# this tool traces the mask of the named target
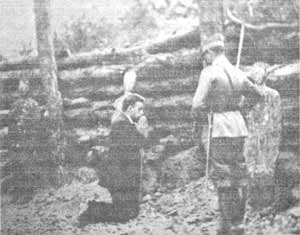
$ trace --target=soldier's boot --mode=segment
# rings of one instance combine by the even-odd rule
[[[234,235],[243,235],[245,232],[245,224],[244,226],[245,218],[246,207],[247,197],[247,188],[245,187],[243,188],[233,188],[232,193],[233,210],[232,224],[231,229],[231,234]]]
[[[231,235],[231,229],[232,223],[231,225],[232,219],[232,209],[231,203],[232,205],[231,196],[231,188],[227,187],[220,187],[222,188],[218,188],[218,197],[219,203],[220,217],[218,226],[217,235]]]
[[[244,235],[244,224],[243,226],[246,201],[246,195],[244,194],[240,196],[238,188],[232,187],[223,187],[218,189],[218,193],[220,209],[221,214],[220,218],[219,227],[217,234],[219,235],[223,234],[224,235],[230,234],[231,235]]]
[[[133,190],[132,192],[120,192],[112,194],[112,198],[114,207],[114,218],[113,220],[117,222],[122,222],[124,223],[132,219],[137,217],[139,213],[139,209],[138,192],[137,192]]]

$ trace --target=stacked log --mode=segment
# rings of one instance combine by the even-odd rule
[[[199,43],[199,32],[195,30],[183,35],[175,36],[167,40],[140,47],[118,50],[112,50],[101,52],[97,51],[78,55],[68,58],[57,60],[58,68],[59,88],[64,99],[64,111],[65,131],[68,143],[66,158],[71,162],[84,161],[92,146],[106,146],[109,132],[110,119],[113,111],[112,105],[114,100],[122,94],[122,73],[129,67],[136,67],[138,78],[136,92],[146,97],[146,110],[150,125],[157,130],[159,138],[172,134],[177,140],[174,154],[191,147],[193,143],[192,138],[192,130],[190,112],[191,100],[196,88],[201,70],[201,60],[198,47]],[[299,82],[300,70],[298,62],[293,64],[284,66],[276,70],[267,77],[266,85],[278,91],[281,97],[282,119],[282,128],[281,149],[292,149],[299,151]],[[7,139],[7,126],[9,110],[14,102],[21,97],[22,82],[34,83],[40,78],[35,69],[36,63],[35,58],[0,64],[0,136],[1,140]],[[167,169],[177,164],[181,164],[187,159],[176,156],[163,166]],[[247,57],[247,63],[253,63],[255,58]],[[190,176],[184,175],[182,182],[186,182]],[[231,54],[235,55],[236,48],[233,44]],[[6,150],[5,145],[1,145],[2,151]],[[171,170],[170,175],[176,172]],[[190,154],[182,154],[186,157]]]
[[[126,66],[120,65],[111,65],[113,66],[99,67],[95,66],[87,68],[72,70],[66,70],[59,72],[60,82],[60,89],[64,97],[65,121],[68,127],[73,128],[78,128],[87,127],[92,129],[101,124],[107,128],[110,123],[110,119],[112,112],[112,104],[115,98],[119,96],[122,92],[122,72]],[[180,127],[179,123],[188,125],[191,121],[189,113],[191,102],[191,98],[196,88],[200,69],[187,69],[177,70],[177,62],[171,62],[168,59],[162,60],[157,59],[150,62],[146,62],[138,67],[138,81],[137,92],[141,94],[147,98],[147,111],[149,118],[151,124],[159,128],[171,126],[172,131],[179,132],[184,135],[179,129],[184,130]],[[279,91],[282,100],[283,124],[283,136],[281,144],[282,148],[287,147],[297,148],[298,145],[299,127],[298,115],[299,111],[299,74],[297,63],[285,66],[271,74],[267,80],[267,85]],[[16,82],[9,83],[10,80],[16,80],[20,77],[26,77],[31,75],[30,79],[37,79],[35,73],[31,71],[16,71],[14,72],[3,72],[0,74],[1,80],[9,89],[4,86],[1,101],[3,108],[9,108],[1,111],[1,127],[5,129],[8,120],[7,117],[11,104],[19,97]],[[149,67],[156,67],[156,72],[152,71]],[[190,129],[185,131],[190,133]],[[170,65],[165,67],[166,64]]]

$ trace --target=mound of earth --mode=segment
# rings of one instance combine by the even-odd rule
[[[105,223],[91,224],[81,229],[76,226],[78,216],[86,207],[89,200],[103,201],[110,202],[111,198],[109,193],[106,189],[99,186],[97,181],[90,182],[79,178],[73,180],[70,184],[58,189],[47,190],[36,195],[33,200],[25,204],[14,204],[9,202],[8,198],[3,197],[1,203],[1,234],[52,234],[101,234],[138,235],[143,234],[148,235],[153,234],[170,235],[177,234],[184,235],[215,234],[219,214],[218,210],[216,193],[213,191],[205,190],[204,178],[189,183],[179,188],[165,192],[157,191],[155,193],[144,196],[141,206],[141,211],[139,216],[125,224],[109,223]],[[286,211],[276,215],[269,213],[262,213],[262,211],[249,211],[247,219],[247,235],[282,234],[300,234],[300,204]]]

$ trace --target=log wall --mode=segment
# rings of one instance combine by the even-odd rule
[[[148,57],[136,64],[129,60],[124,64],[118,63],[111,65],[103,66],[103,64],[87,66],[83,68],[76,68],[75,61],[66,71],[64,66],[58,71],[59,87],[64,99],[64,117],[66,134],[73,150],[68,150],[69,157],[85,158],[86,154],[92,146],[104,144],[108,135],[110,120],[113,110],[112,106],[113,102],[122,92],[122,72],[130,65],[135,65],[137,69],[138,79],[137,92],[147,98],[147,114],[151,125],[165,133],[172,133],[178,140],[179,150],[186,149],[192,145],[192,127],[190,115],[191,100],[196,88],[201,67],[199,57],[195,63],[195,54],[199,52],[194,49],[180,50],[172,54],[166,53]],[[299,62],[285,66],[271,74],[267,79],[267,85],[277,90],[281,96],[283,113],[281,147],[283,149],[292,148],[299,152],[299,79],[300,73]],[[26,90],[26,84],[34,84],[35,79],[39,79],[36,69],[27,69],[12,71],[1,71],[0,76],[1,89],[0,94],[0,122],[1,154],[6,153],[9,116],[9,111],[13,102],[22,97],[20,91]],[[125,61],[127,55],[120,54]]]

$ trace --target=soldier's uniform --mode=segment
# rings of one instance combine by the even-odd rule
[[[220,54],[214,60],[212,64],[203,69],[200,76],[198,86],[193,100],[192,111],[195,120],[199,121],[203,126],[201,139],[206,149],[208,145],[208,120],[207,115],[212,109],[213,115],[212,132],[210,146],[209,176],[217,189],[221,214],[221,229],[220,234],[231,234],[232,227],[236,227],[242,223],[245,209],[245,190],[240,190],[247,186],[247,170],[243,153],[244,140],[248,133],[245,121],[240,111],[240,107],[243,95],[256,99],[262,96],[260,90],[256,85],[249,81],[243,72],[231,64],[224,54]],[[205,47],[208,49],[218,46],[223,45],[223,41],[213,41]]]

